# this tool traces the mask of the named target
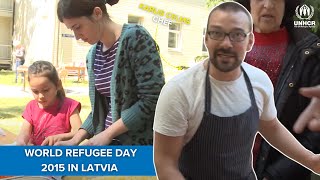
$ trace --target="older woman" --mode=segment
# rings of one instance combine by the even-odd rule
[[[303,28],[293,28],[294,23],[292,19],[296,7],[301,3],[296,0],[236,0],[247,8],[252,14],[254,26],[255,44],[251,52],[247,54],[246,61],[247,62],[263,70],[268,74],[274,85],[275,89],[274,95],[279,118],[284,126],[307,148],[316,153],[320,153],[320,134],[313,132],[307,130],[300,134],[294,134],[293,130],[293,126],[296,120],[311,100],[299,94],[299,88],[318,85],[320,81],[320,41],[318,37]],[[254,151],[254,167],[256,171],[258,179],[270,179],[283,180],[300,179],[298,180],[310,179],[310,171],[284,156],[271,147],[257,135]]]

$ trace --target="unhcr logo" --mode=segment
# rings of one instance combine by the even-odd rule
[[[303,6],[297,6],[295,10],[296,16],[301,20],[297,21],[294,21],[294,26],[298,28],[310,28],[315,27],[315,21],[311,21],[311,17],[312,18],[314,14],[314,10],[313,6],[309,6],[305,4],[301,5]]]

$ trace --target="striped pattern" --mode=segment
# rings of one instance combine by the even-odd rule
[[[161,61],[158,51],[158,47],[150,35],[143,26],[136,25],[124,24],[119,41],[118,50],[116,54],[114,68],[112,73],[110,90],[112,95],[111,104],[112,119],[115,121],[122,117],[124,125],[129,129],[127,133],[118,136],[123,145],[152,145],[153,139],[153,125],[154,111],[159,94],[164,83],[164,79]],[[101,132],[105,129],[105,118],[107,114],[105,106],[105,97],[98,93],[95,87],[94,62],[96,51],[96,43],[89,51],[86,62],[89,82],[89,95],[92,111],[83,123],[81,127],[89,133],[90,137]],[[118,87],[120,91],[116,92]],[[143,109],[145,106],[149,109]]]
[[[98,92],[107,98],[106,102],[110,102],[108,103],[110,104],[105,107],[108,107],[107,111],[108,113],[105,122],[105,128],[108,128],[112,123],[111,107],[110,98],[110,85],[112,73],[114,65],[116,52],[118,48],[119,41],[117,40],[112,47],[106,50],[103,49],[103,44],[102,42],[98,42],[97,47],[94,64],[95,84],[95,86]]]
[[[252,168],[251,150],[253,141],[258,128],[259,118],[259,114],[254,95],[251,83],[245,71],[244,74],[252,105],[249,109],[242,114],[230,117],[220,117],[210,113],[211,97],[211,91],[207,72],[206,83],[205,110],[203,118],[197,131],[189,143],[185,145],[181,153],[179,164],[179,168],[186,180],[194,180],[198,179],[205,180],[255,180],[256,178]]]

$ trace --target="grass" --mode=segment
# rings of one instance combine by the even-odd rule
[[[20,81],[17,83],[13,82],[15,81],[15,73],[11,71],[0,71],[0,84],[6,85],[17,86],[21,86],[22,84],[22,82]]]
[[[0,101],[0,127],[2,127],[14,133],[14,134],[18,134],[20,127],[23,121],[22,120],[21,115],[25,106],[30,99],[31,98],[1,98]]]
[[[11,71],[0,71],[0,84],[4,85],[15,86],[23,86],[23,82],[21,74],[19,74],[18,81],[19,82],[15,83],[15,72]],[[88,81],[79,82],[77,81],[77,77],[69,77],[64,81],[62,81],[64,87],[77,86],[84,87],[88,87]],[[27,82],[26,85],[28,84]]]

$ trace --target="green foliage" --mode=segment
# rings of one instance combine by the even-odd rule
[[[312,32],[318,35],[319,38],[320,36],[320,1],[318,0],[302,0],[303,3],[301,4],[305,4],[309,6],[311,5],[314,9],[314,14],[311,20],[315,21],[316,22],[316,26],[310,30],[312,31]],[[229,0],[207,0],[207,7],[210,8],[216,5],[221,2],[225,2]]]
[[[194,62],[199,62],[209,57],[207,56],[209,55],[202,55],[200,56],[196,56],[194,60],[196,61]]]
[[[318,0],[305,0],[304,3],[305,4],[309,6],[311,5],[314,9],[314,14],[311,20],[315,21],[316,23],[316,24],[315,28],[312,28],[311,31],[316,34],[320,37],[320,1]]]
[[[211,8],[218,4],[222,2],[225,2],[229,0],[207,0],[207,7],[210,8]]]
[[[13,82],[15,81],[15,73],[11,71],[0,71],[0,84],[5,85],[20,86],[22,86],[22,83],[19,79],[18,83]]]
[[[23,121],[21,116],[23,112],[24,107],[26,106],[27,102],[31,100],[29,97],[19,98],[7,98],[1,97],[0,100],[0,128],[4,128],[17,135],[20,129],[20,128]]]
[[[184,70],[190,68],[186,66],[177,66],[176,68],[179,70]]]

